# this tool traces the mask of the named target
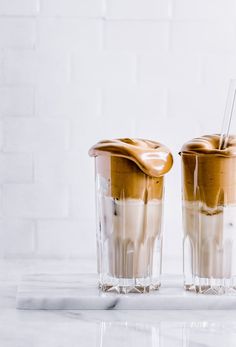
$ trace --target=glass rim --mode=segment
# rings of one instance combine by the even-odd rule
[[[214,156],[215,157],[219,157],[227,159],[236,158],[236,154],[232,155],[225,155],[218,153],[205,153],[189,152],[181,152],[181,150],[178,154],[181,156],[179,157],[184,156],[200,156],[204,157],[202,156],[210,157]]]

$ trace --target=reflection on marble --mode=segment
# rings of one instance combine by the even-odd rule
[[[160,346],[160,324],[140,323],[136,322],[132,323],[128,321],[120,322],[108,322],[102,321],[100,324],[100,332],[99,341],[100,339],[99,347],[106,347],[111,346],[111,342],[115,343],[114,341],[121,346],[126,347],[133,346],[138,347],[142,347],[146,345],[152,347]]]
[[[210,346],[214,347],[223,346],[235,346],[236,330],[236,322],[211,321],[203,320],[200,312],[190,312],[182,311],[181,315],[169,320],[166,315],[166,311],[160,311],[160,318],[153,317],[153,311],[146,312],[141,320],[137,317],[142,314],[139,310],[136,319],[127,317],[126,321],[109,321],[103,320],[100,324],[100,342],[99,347],[109,347],[114,345],[126,347],[140,347],[145,345],[152,347],[189,347]],[[170,315],[173,315],[174,311],[170,311]],[[218,313],[215,314],[217,318]]]
[[[17,295],[17,308],[22,309],[47,309],[94,310],[123,310],[127,309],[132,310],[164,310],[205,309],[236,309],[236,295],[217,296],[211,295],[202,295],[184,291],[181,276],[164,276],[162,282],[162,286],[160,290],[149,293],[141,294],[128,294],[128,295],[112,293],[104,293],[98,290],[96,283],[96,274],[78,274],[55,274],[39,274],[37,275],[27,275],[19,284]]]
[[[23,262],[0,262],[0,347],[62,347],[66,346],[73,347],[137,347],[142,346],[155,347],[236,347],[236,311],[232,310],[154,310],[138,310],[134,311],[120,310],[106,310],[102,311],[96,310],[15,310],[15,302],[17,283],[22,273],[50,272],[55,273],[77,270],[83,268],[83,263],[75,265],[75,261],[72,261],[72,265],[64,264],[60,261],[56,262],[35,262],[31,260]]]

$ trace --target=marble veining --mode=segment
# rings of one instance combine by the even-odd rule
[[[94,261],[82,260],[63,261],[37,260],[0,260],[0,346],[7,347],[60,347],[65,346],[76,347],[80,346],[87,347],[141,347],[145,346],[152,347],[219,347],[225,346],[230,347],[235,347],[236,335],[236,310],[135,310],[17,310],[15,300],[17,292],[17,285],[23,274],[44,274],[37,276],[41,279],[47,273],[49,278],[52,274],[71,273],[75,271],[84,272],[93,271]],[[64,289],[69,287],[65,284]]]
[[[211,310],[236,309],[236,296],[232,295],[222,296],[216,296],[212,295],[206,296],[184,291],[182,287],[182,276],[164,276],[163,280],[163,284],[160,290],[145,294],[136,294],[120,295],[113,293],[104,293],[99,290],[96,285],[96,274],[39,274],[35,274],[25,276],[18,286],[16,305],[18,309],[67,310],[183,310],[206,309]]]

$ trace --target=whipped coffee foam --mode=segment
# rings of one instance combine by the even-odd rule
[[[146,175],[154,177],[158,177],[163,175],[168,172],[171,168],[173,163],[173,159],[169,149],[165,146],[158,142],[148,140],[138,139],[122,138],[124,139],[107,140],[101,141],[91,148],[89,152],[90,156],[106,155],[125,158],[130,160],[134,162]]]

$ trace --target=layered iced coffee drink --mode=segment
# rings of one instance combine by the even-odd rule
[[[97,247],[99,280],[100,286],[104,291],[129,292],[143,292],[158,288],[160,284],[161,254],[162,242],[162,212],[163,196],[164,174],[168,172],[172,165],[172,156],[168,148],[157,142],[137,139],[119,139],[108,141],[101,141],[90,149],[89,154],[95,157],[96,173],[97,219]]]
[[[184,245],[184,267],[185,285],[186,289],[193,289],[200,293],[219,294],[227,292],[234,292],[236,287],[236,136],[229,136],[226,149],[219,150],[220,135],[208,135],[188,141],[181,149],[182,165],[182,178]]]

